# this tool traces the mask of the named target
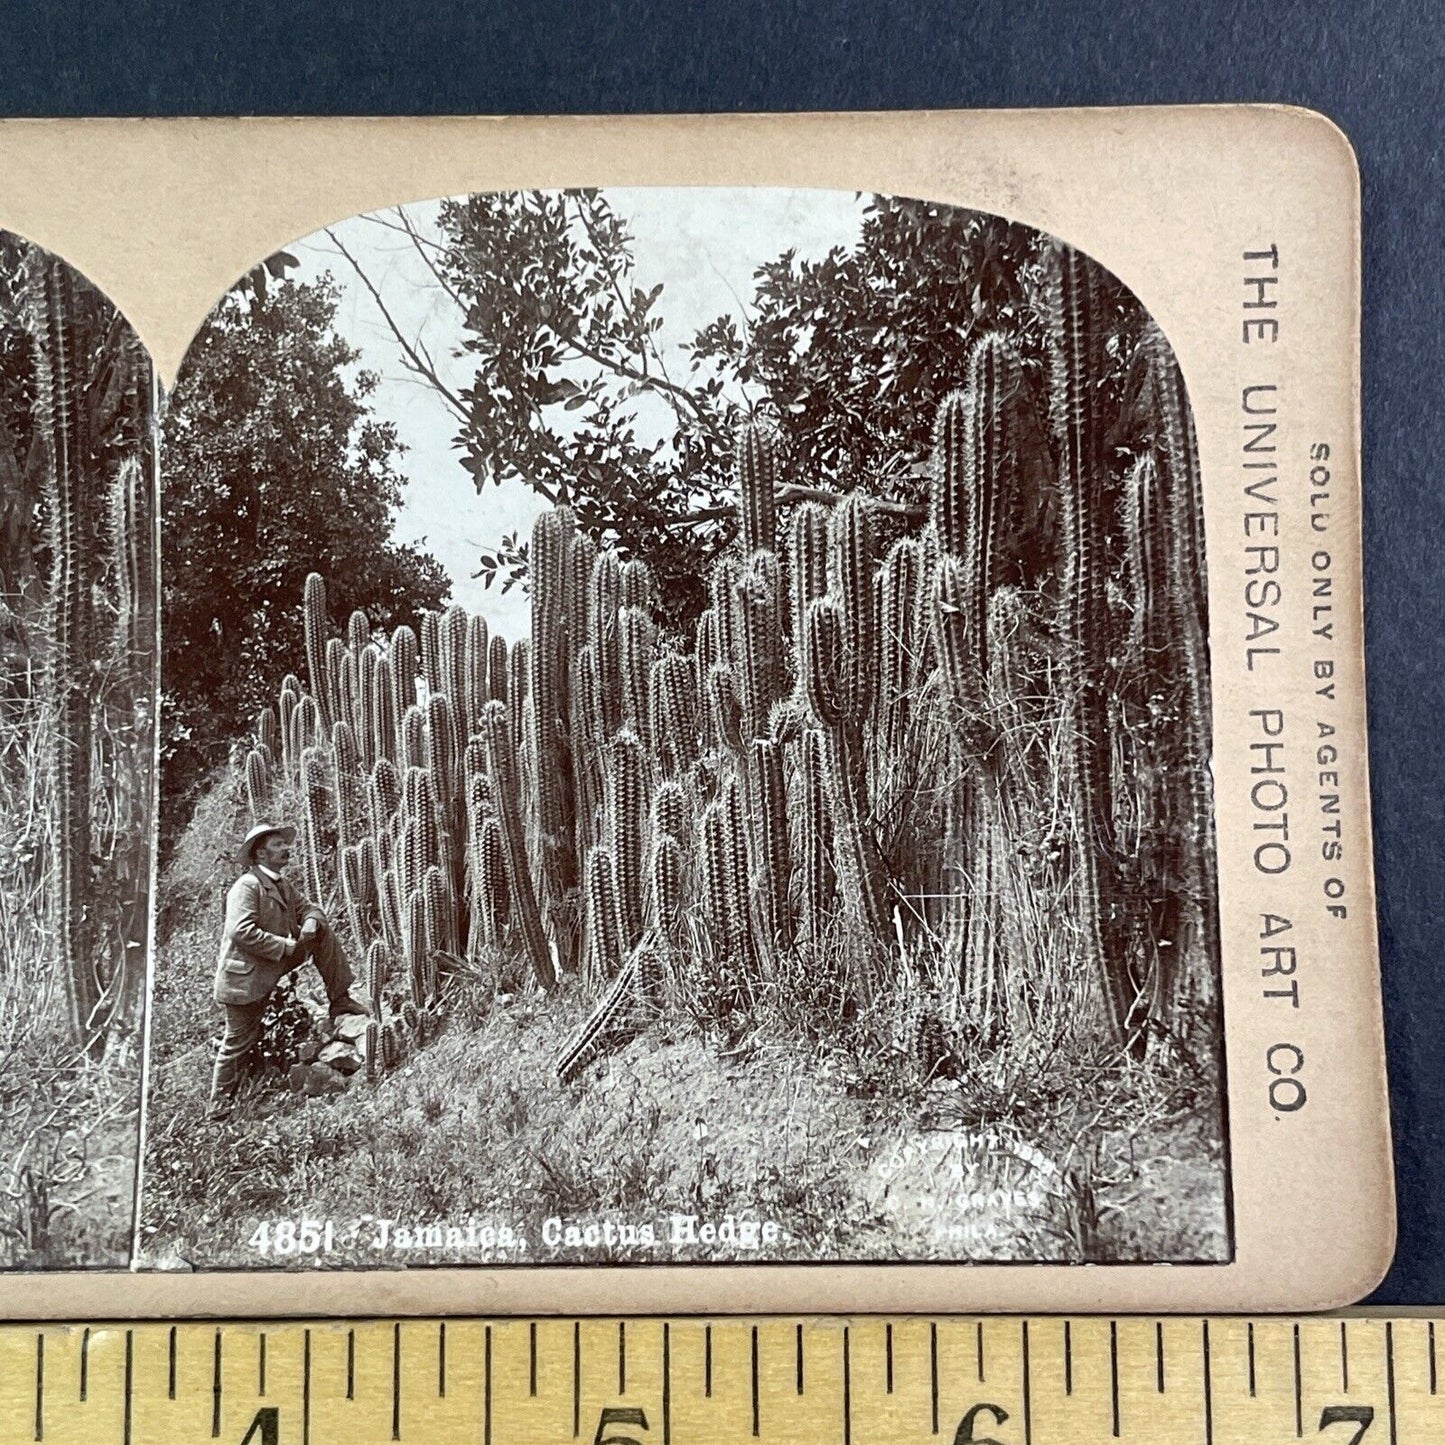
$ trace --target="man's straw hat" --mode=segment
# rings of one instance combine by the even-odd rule
[[[250,868],[253,864],[252,851],[256,844],[268,836],[278,834],[284,837],[288,843],[294,843],[296,836],[296,828],[269,822],[256,825],[248,832],[238,850],[237,861],[242,868]]]

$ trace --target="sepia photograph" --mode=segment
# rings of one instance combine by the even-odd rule
[[[298,240],[240,277],[195,336],[163,408],[161,472],[162,642],[158,878],[137,1265],[154,1270],[718,1262],[1229,1263],[1232,1253],[1203,502],[1191,402],[1167,335],[1123,281],[1064,239],[994,214],[895,196],[756,187],[483,192],[359,215]],[[81,1033],[124,1013],[131,973],[100,975],[69,958],[69,1021]],[[38,678],[54,672],[54,590],[65,552],[31,537]],[[7,612],[7,747],[36,747],[20,627]],[[109,695],[84,697],[90,751],[101,757]],[[80,853],[94,897],[107,834],[95,821]],[[9,921],[7,991],[31,954],[18,929]],[[107,570],[84,593],[98,607],[120,582]]]
[[[122,1268],[130,1261],[140,1126],[141,1067],[156,796],[157,627],[155,378],[149,357],[132,328],[106,297],[64,262],[10,232],[0,231],[0,1269]]]

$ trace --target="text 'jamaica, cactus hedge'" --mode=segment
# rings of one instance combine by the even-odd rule
[[[732,539],[710,564],[703,606],[681,622],[649,566],[563,501],[538,516],[527,549],[530,629],[511,640],[459,604],[422,613],[417,627],[331,610],[338,579],[312,571],[300,596],[305,649],[232,758],[236,826],[279,818],[299,826],[297,883],[336,923],[370,1012],[362,1074],[344,1098],[384,1114],[455,1086],[466,1037],[505,1028],[510,1042],[469,1084],[496,1160],[445,1207],[606,1218],[637,1195],[662,1212],[720,1191],[728,1207],[770,1209],[785,1221],[778,1257],[1225,1258],[1222,1065],[1202,498],[1192,425],[1178,364],[1154,323],[1119,324],[1116,285],[1079,252],[1047,242],[1028,256],[1026,309],[968,336],[959,386],[931,408],[932,452],[913,459],[924,486],[907,496],[796,484],[785,430],[759,413],[736,429]],[[833,1126],[807,1135],[831,1162],[793,1198],[770,1172],[769,1111],[808,1069],[840,1102]],[[573,1115],[599,1136],[614,1124],[626,1089],[628,1126],[668,1140],[672,1170],[638,1164],[651,1182],[591,1188],[612,1166],[563,1160],[560,1139]],[[1141,1134],[1209,1176],[1201,1218],[1164,1241],[1149,1237],[1150,1185],[1126,1165]],[[692,1099],[687,1070],[704,1057],[758,1102],[753,1158],[728,1163],[713,1120],[721,1094]],[[675,1060],[674,1093],[642,1086],[649,1053]],[[994,1196],[1008,1199],[1009,1228],[980,1222]],[[953,1180],[945,1206],[920,1181],[932,1170]],[[435,1103],[436,1139],[445,1136],[451,1104]],[[547,1116],[549,1138],[531,1143],[528,1122]]]

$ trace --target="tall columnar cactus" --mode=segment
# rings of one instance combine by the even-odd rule
[[[871,501],[863,494],[854,492],[838,502],[830,518],[828,560],[829,592],[839,600],[845,653],[844,674],[847,686],[849,714],[859,729],[869,722],[876,690],[877,644],[877,603],[873,577],[873,535]]]
[[[491,640],[486,618],[479,614],[472,614],[466,619],[465,654],[465,697],[457,701],[464,707],[465,727],[468,737],[479,730],[482,711],[491,695],[489,681]]]
[[[607,741],[620,725],[622,714],[620,642],[618,615],[621,604],[621,563],[616,553],[610,549],[602,549],[594,561],[587,592],[587,642],[592,650],[601,699],[603,724],[602,739]]]
[[[611,848],[599,846],[589,850],[585,867],[586,931],[588,943],[588,967],[593,984],[606,984],[621,970],[629,948],[616,860]]]
[[[428,691],[433,693],[441,690],[443,685],[440,668],[439,641],[439,615],[434,612],[427,612],[420,617],[420,655],[421,675]]]
[[[438,660],[440,688],[448,697],[460,732],[467,732],[468,661],[467,638],[470,616],[462,605],[454,603],[441,615],[438,625]]]
[[[245,785],[249,815],[254,822],[258,822],[268,816],[270,795],[268,772],[263,754],[259,748],[251,748],[247,754],[245,768]]]
[[[290,725],[291,737],[290,752],[298,771],[304,751],[316,744],[320,731],[319,712],[314,699],[309,695],[303,695],[298,700],[291,714]]]
[[[327,639],[325,646],[325,683],[331,722],[345,718],[354,724],[354,696],[349,700],[352,714],[348,717],[347,700],[343,698],[343,667],[346,649],[339,638],[332,637]]]
[[[510,902],[506,868],[506,848],[502,824],[497,817],[488,817],[481,827],[477,848],[478,864],[477,895],[480,903],[483,939],[494,946],[501,943],[510,913]]]
[[[424,889],[418,888],[410,895],[404,906],[404,955],[408,971],[408,981],[412,1002],[425,1003],[429,971],[429,942],[427,934],[426,897]]]
[[[450,698],[447,693],[436,693],[427,698],[424,714],[424,730],[426,763],[434,783],[444,820],[450,827],[454,802],[459,802],[460,789],[458,781],[462,763],[454,714]],[[456,811],[456,820],[460,819],[459,807]]]
[[[684,857],[690,852],[693,822],[688,790],[676,780],[665,780],[658,785],[653,795],[650,834],[654,840],[663,836],[671,837],[678,845]]]
[[[576,850],[575,777],[571,741],[570,681],[572,670],[573,579],[570,558],[575,522],[569,509],[561,507],[540,514],[533,528],[531,551],[532,587],[532,700],[535,724],[536,797],[544,916],[563,971],[577,969],[579,861]]]
[[[400,625],[393,631],[390,641],[391,678],[393,687],[392,710],[398,722],[417,701],[417,683],[419,664],[418,644],[416,634],[409,626]]]
[[[1060,488],[1063,514],[1064,576],[1062,619],[1067,680],[1073,711],[1073,810],[1078,830],[1079,900],[1085,957],[1096,982],[1106,1028],[1123,1045],[1134,999],[1127,972],[1111,849],[1096,846],[1106,835],[1112,813],[1106,681],[1094,650],[1108,635],[1106,528],[1110,514],[1109,474],[1097,381],[1101,349],[1107,329],[1100,311],[1096,277],[1090,262],[1071,248],[1059,247],[1052,258],[1051,324],[1053,348],[1053,390],[1060,422]]]
[[[532,647],[530,637],[521,637],[512,645],[508,657],[507,684],[504,698],[507,714],[509,733],[516,747],[523,745],[528,729],[529,702]]]
[[[344,721],[337,721],[332,730],[332,749],[335,779],[335,804],[338,838],[342,846],[354,844],[360,836],[358,785],[362,776],[359,751],[351,725]]]
[[[698,759],[699,745],[693,673],[686,659],[676,653],[668,652],[653,664],[650,685],[650,702],[652,713],[651,733],[654,753],[664,774],[670,777],[685,773]]]
[[[318,711],[321,726],[329,733],[333,719],[326,675],[327,606],[324,580],[320,574],[313,572],[305,580],[303,595],[304,634],[311,696]]]
[[[739,428],[736,445],[735,474],[739,491],[744,553],[751,554],[760,550],[772,551],[775,547],[775,497],[778,470],[777,439],[774,433],[761,422],[749,421]]]
[[[606,841],[615,859],[625,927],[625,943],[629,949],[639,941],[643,930],[643,874],[647,828],[651,799],[651,760],[643,742],[625,725],[611,744],[606,791]]]
[[[727,899],[727,914],[732,946],[741,964],[739,982],[745,995],[751,997],[759,962],[750,904],[750,882],[747,855],[747,837],[748,831],[743,793],[738,776],[734,773],[723,786],[720,795],[723,877],[723,886]]]
[[[304,828],[304,861],[306,884],[310,899],[324,904],[325,894],[322,860],[327,848],[325,822],[328,812],[327,762],[325,753],[319,748],[308,745],[301,754],[301,784]]]
[[[399,732],[400,743],[398,754],[398,763],[401,768],[406,769],[426,766],[428,758],[424,708],[420,704],[412,703],[402,717]]]
[[[436,956],[442,952],[456,953],[458,939],[450,882],[442,868],[434,864],[428,868],[423,881],[424,920],[428,949],[427,987],[423,1001],[430,1002],[436,992],[434,974]]]
[[[347,643],[354,655],[359,657],[370,641],[371,629],[369,617],[364,610],[356,609],[350,615],[347,626]]]
[[[400,716],[395,709],[400,688],[397,678],[394,650],[390,645],[386,652],[379,656],[372,681],[372,748],[376,759],[386,758],[395,763],[399,757],[399,728]]]
[[[657,606],[658,600],[656,582],[651,569],[646,562],[639,558],[632,558],[621,568],[620,607],[633,608],[651,617]]]
[[[649,852],[647,897],[648,905],[647,923],[649,931],[675,949],[681,945],[685,917],[684,906],[685,867],[682,850],[674,837],[664,833],[655,836]]]
[[[886,754],[896,759],[904,757],[913,745],[912,720],[923,679],[919,671],[921,643],[917,629],[920,612],[918,594],[921,581],[921,552],[916,540],[904,537],[894,544],[885,560],[880,581],[879,632],[879,722]]]
[[[1209,764],[1212,742],[1207,625],[1207,571],[1196,443],[1182,373],[1161,330],[1151,322],[1145,329],[1143,340],[1159,409],[1160,508],[1163,517],[1168,616],[1174,638],[1181,703],[1179,709],[1184,752],[1183,785],[1187,838],[1185,867],[1185,929],[1175,930],[1170,952],[1178,979],[1167,981],[1162,1006],[1168,1010],[1180,1001],[1171,989],[1183,985],[1207,1011],[1215,1002],[1213,966],[1218,956],[1218,917],[1214,902],[1216,869],[1212,775]],[[1205,965],[1192,982],[1181,977],[1191,941],[1201,946],[1192,951]],[[1178,936],[1187,930],[1194,938]]]
[[[276,710],[268,705],[262,709],[258,717],[255,733],[256,744],[274,761],[280,751],[280,733]]]
[[[839,854],[838,863],[847,901],[857,924],[873,939],[884,938],[888,915],[882,858],[871,825],[860,722],[853,711],[863,690],[848,675],[847,627],[840,604],[831,595],[809,605],[805,647],[805,694],[815,719],[826,730],[829,796]]]
[[[959,559],[950,580],[954,590],[946,600],[940,593],[940,606],[953,608],[948,680],[966,727],[977,733],[976,711],[988,671],[987,624],[989,601],[994,591],[1007,580],[1007,552],[1020,484],[1020,415],[1024,368],[1011,342],[996,332],[977,340],[969,354],[964,391],[950,395],[942,404],[935,430],[933,517],[943,554]]]
[[[537,979],[549,991],[556,986],[556,977],[543,928],[530,872],[522,823],[514,752],[506,704],[492,700],[483,711],[483,733],[488,747],[488,776],[492,786],[494,810],[502,828],[513,916],[522,933],[528,956]]]
[[[828,804],[826,742],[823,733],[810,728],[801,737],[799,766],[802,782],[802,805],[799,817],[798,853],[801,865],[801,934],[811,943],[818,945],[825,939],[835,910],[836,882],[833,861],[833,830]]]
[[[356,738],[363,766],[368,770],[373,766],[378,756],[378,720],[376,714],[376,673],[381,653],[374,644],[367,643],[357,656],[356,703]]]
[[[712,667],[707,677],[707,705],[710,731],[720,744],[736,755],[741,755],[744,748],[743,726],[743,712],[738,700],[731,671],[722,664]]]
[[[787,793],[783,764],[783,745],[770,739],[758,739],[753,744],[753,761],[758,803],[752,834],[754,840],[753,889],[757,902],[758,933],[765,946],[787,950],[793,943],[793,924],[789,896],[791,869],[788,822]]]
[[[401,804],[401,781],[395,766],[388,758],[380,758],[372,769],[367,785],[367,806],[371,833],[379,839],[389,832]]]
[[[488,650],[487,700],[507,703],[509,694],[510,652],[506,639],[501,636],[492,636]],[[480,715],[473,725],[473,731],[480,731]]]
[[[732,632],[737,651],[734,678],[739,685],[745,742],[767,736],[770,710],[789,691],[784,652],[783,614],[784,600],[781,572],[776,553],[761,551],[751,554],[733,592],[734,620]]]
[[[792,521],[790,555],[790,570],[792,617],[792,633],[795,647],[800,655],[804,644],[808,609],[811,603],[822,598],[828,590],[828,542],[829,522],[828,511],[821,503],[809,501],[796,508]]]
[[[621,724],[629,728],[650,747],[650,709],[649,686],[656,645],[656,628],[646,611],[625,605],[618,613],[620,685],[621,691]]]

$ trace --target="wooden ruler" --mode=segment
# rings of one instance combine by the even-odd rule
[[[1190,1319],[1013,1317],[865,1319],[585,1319],[139,1324],[0,1326],[0,1441],[95,1445],[221,1441],[228,1445],[462,1445],[726,1445],[753,1440],[827,1444],[1104,1445],[1117,1440],[1163,1445],[1278,1445],[1304,1439],[1330,1445],[1397,1445],[1445,1441],[1445,1400],[1437,1391],[1436,1321],[1422,1318]]]

